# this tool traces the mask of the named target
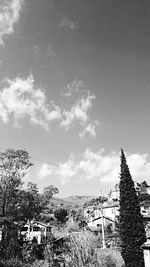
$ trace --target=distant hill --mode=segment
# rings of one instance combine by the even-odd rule
[[[55,207],[59,207],[63,206],[64,208],[69,209],[75,207],[75,206],[82,207],[85,202],[89,201],[93,198],[95,197],[93,196],[70,196],[68,197],[62,198],[58,198],[54,197],[51,199],[50,204]]]

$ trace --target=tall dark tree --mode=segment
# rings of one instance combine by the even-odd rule
[[[127,164],[125,155],[123,149],[121,149],[121,166],[120,183],[119,188],[120,186],[120,208],[119,229],[121,241],[121,250],[122,256],[125,262],[126,267],[144,267],[144,262],[143,253],[140,247],[146,240],[145,231],[139,204],[133,181]]]

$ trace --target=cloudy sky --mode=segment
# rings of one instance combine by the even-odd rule
[[[0,149],[12,148],[28,150],[34,164],[26,179],[37,183],[40,190],[45,186],[52,184],[60,189],[60,196],[82,194],[98,195],[100,191],[107,192],[118,180],[120,168],[120,147],[124,147],[127,157],[129,166],[134,180],[141,181],[145,179],[150,183],[150,83],[150,4],[148,0],[66,0],[0,0]]]

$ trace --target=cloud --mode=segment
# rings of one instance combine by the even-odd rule
[[[77,179],[92,180],[97,179],[103,182],[110,182],[114,183],[119,181],[120,165],[120,154],[116,152],[111,152],[106,154],[104,149],[100,149],[99,151],[95,152],[91,151],[90,149],[86,149],[83,155],[79,159],[75,158],[72,154],[67,161],[63,163],[59,163],[58,166],[49,166],[49,168],[53,167],[51,175],[55,175],[59,178],[61,183],[64,184],[68,182],[72,179]],[[143,180],[150,176],[150,162],[148,154],[127,154],[127,162],[129,166],[131,174],[134,180]]]
[[[13,80],[5,79],[5,86],[0,92],[0,116],[4,123],[8,123],[11,117],[14,117],[15,125],[18,126],[21,119],[28,117],[31,123],[39,125],[43,127],[48,130],[49,126],[49,122],[60,119],[61,117],[61,111],[59,107],[53,102],[47,104],[45,92],[40,89],[35,87],[35,83],[34,79],[31,74],[27,79],[23,79],[19,77]]]
[[[54,167],[53,166],[49,166],[47,163],[43,163],[38,173],[38,177],[41,179],[42,179],[48,176],[53,174]]]
[[[96,137],[96,126],[98,125],[98,121],[96,119],[95,121],[90,123],[85,126],[84,130],[79,133],[79,137],[82,138],[87,134],[85,133],[90,133],[88,134],[92,137]]]
[[[71,20],[67,18],[62,17],[60,21],[60,22],[59,26],[62,27],[68,28],[72,30],[76,30],[80,28],[79,27],[78,23]]]
[[[47,176],[54,175],[60,177],[61,177],[61,184],[64,184],[68,182],[70,178],[74,176],[76,173],[75,171],[73,158],[71,157],[68,161],[64,163],[60,163],[58,166],[50,165],[46,163],[44,163],[42,164],[38,173],[38,177],[41,179],[43,179],[47,177]]]
[[[96,99],[95,95],[90,93],[90,92],[91,91],[86,89],[84,84],[83,81],[79,80],[74,80],[70,83],[68,83],[61,91],[63,99],[64,98],[65,106],[62,113],[61,127],[62,127],[66,130],[67,130],[76,125],[80,126],[81,129],[79,133],[79,137],[83,138],[87,133],[91,136],[94,137],[96,136],[96,128],[99,124],[97,120],[91,121],[89,111],[92,109],[94,100]]]
[[[91,110],[95,96],[91,94],[88,90],[83,90],[80,95],[78,91],[81,87],[81,81],[77,82],[70,87],[68,92],[67,97],[64,93],[65,98],[69,99],[69,103],[65,102],[64,104],[57,104],[52,100],[48,102],[46,95],[43,89],[36,86],[35,81],[33,75],[31,75],[26,78],[17,77],[11,80],[6,78],[1,84],[0,97],[0,117],[4,123],[8,123],[13,118],[15,126],[20,127],[22,124],[21,119],[28,118],[32,124],[39,125],[47,130],[49,129],[49,126],[52,121],[58,121],[60,126],[66,130],[67,130],[76,125],[80,126],[80,131],[79,136],[83,138],[87,132],[91,136],[95,137],[96,133],[95,129],[98,124],[96,120],[91,122],[89,115],[89,111]],[[72,87],[77,91],[72,99],[74,93]]]
[[[83,81],[79,80],[73,80],[72,82],[67,84],[62,90],[62,96],[65,97],[69,98],[72,97],[76,97],[78,93],[79,94],[81,93],[82,95],[84,91],[88,92],[86,91],[88,90],[84,90],[84,85]]]
[[[89,109],[91,109],[93,104],[92,102],[95,98],[95,96],[93,95],[88,94],[88,96],[87,97],[83,97],[79,100],[72,106],[70,110],[64,110],[63,113],[63,120],[61,122],[61,126],[65,128],[66,130],[70,128],[73,124],[73,123],[77,121],[81,124],[79,125],[85,125],[86,121],[87,123],[89,119],[88,117],[88,113]]]
[[[4,40],[7,36],[8,35],[13,34],[14,30],[14,26],[19,19],[20,15],[21,8],[22,6],[23,0],[6,0],[4,5],[0,7],[0,44],[3,44]]]

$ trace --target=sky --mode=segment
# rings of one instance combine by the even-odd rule
[[[59,196],[63,197],[71,195],[97,195],[108,192],[119,182],[120,164],[120,147],[124,149],[133,180],[140,181],[146,180],[150,185],[150,123],[149,119],[150,107],[150,2],[146,0],[63,0],[0,0],[0,150],[9,148],[18,149],[24,149],[29,152],[33,166],[25,178],[25,184],[29,181],[36,182],[40,191],[47,185],[53,185],[59,188]]]

